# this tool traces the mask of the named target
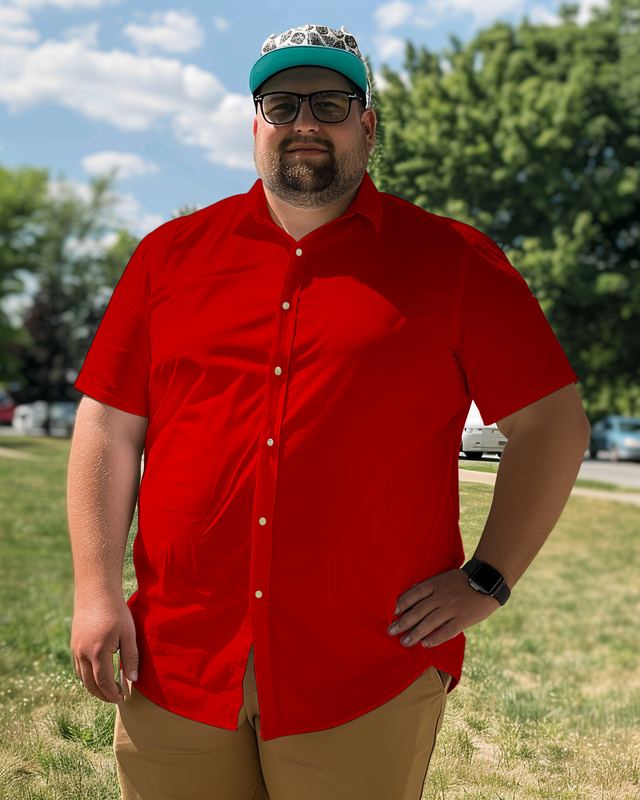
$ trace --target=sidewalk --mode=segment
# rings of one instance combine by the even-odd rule
[[[571,494],[595,497],[607,500],[611,500],[630,503],[640,506],[640,493],[629,493],[573,487]],[[497,477],[497,473],[490,473],[463,469],[459,469],[459,481],[476,482],[485,483],[494,485]]]

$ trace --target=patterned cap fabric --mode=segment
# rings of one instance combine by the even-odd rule
[[[271,34],[261,47],[261,55],[252,68],[250,75],[250,89],[253,95],[260,85],[277,72],[296,66],[320,66],[329,68],[342,73],[362,89],[366,96],[366,108],[371,107],[371,85],[368,68],[361,54],[355,39],[343,25],[340,31],[324,26],[309,24],[290,29],[279,35]]]

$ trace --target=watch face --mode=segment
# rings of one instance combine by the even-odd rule
[[[489,594],[495,591],[499,586],[502,580],[501,574],[494,568],[487,564],[484,563],[480,565],[472,572],[471,579],[485,590]]]

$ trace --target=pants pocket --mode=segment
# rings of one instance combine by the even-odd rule
[[[446,693],[448,690],[448,688],[452,679],[451,675],[434,667],[442,686],[443,689]]]

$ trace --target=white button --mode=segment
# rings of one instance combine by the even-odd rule
[[[255,592],[255,596],[259,598],[262,597],[262,592],[259,590]]]
[[[259,519],[259,523],[262,525],[265,525],[266,523],[266,518],[262,517]]]
[[[296,255],[300,256],[302,255],[302,251],[301,249],[297,249],[296,251]]]
[[[290,306],[289,302],[284,302],[282,305],[282,306],[284,309],[288,309]]]
[[[274,440],[270,438],[267,440],[267,444],[270,446],[272,446],[274,444]]]
[[[274,371],[276,375],[280,375],[282,371],[280,367],[276,367]]]

